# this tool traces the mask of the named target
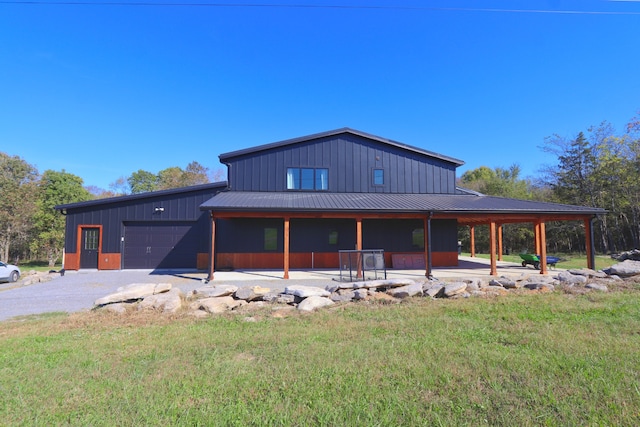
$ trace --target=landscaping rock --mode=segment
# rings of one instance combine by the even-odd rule
[[[354,293],[353,301],[354,300],[362,300],[366,299],[369,294],[369,291],[366,289],[357,289],[353,291]]]
[[[636,249],[629,251],[618,254],[612,254],[611,257],[612,258],[618,261],[633,260],[640,261],[640,250]]]
[[[202,299],[198,301],[198,305],[199,309],[204,310],[212,314],[218,314],[223,313],[227,311],[232,310],[240,306],[247,304],[247,302],[243,300],[236,300],[230,296],[223,297],[214,297]]]
[[[166,292],[145,297],[138,306],[139,309],[151,309],[166,313],[175,313],[182,308],[182,300],[184,296],[180,289],[175,288]]]
[[[135,283],[117,289],[117,292],[106,296],[95,301],[94,305],[99,306],[118,302],[122,302],[143,299],[144,297],[169,291],[172,286],[170,283],[162,283],[158,284],[148,283]]]
[[[556,288],[553,284],[545,282],[528,282],[523,285],[524,288],[531,290],[539,290],[552,291]]]
[[[409,285],[398,287],[392,288],[387,290],[387,293],[395,298],[405,298],[412,297],[418,295],[422,296],[423,294],[422,284],[414,283]]]
[[[312,295],[304,300],[298,304],[298,310],[303,311],[309,312],[314,310],[320,308],[332,305],[335,303],[331,299],[324,297],[316,295]]]
[[[624,277],[632,276],[640,274],[640,261],[632,260],[626,260],[621,263],[615,264],[609,268],[609,275],[616,275]]]
[[[297,296],[303,298],[307,298],[312,296],[329,297],[331,293],[324,289],[317,287],[298,285],[290,286],[285,288],[284,293],[285,294]]]
[[[596,271],[591,269],[583,268],[581,269],[572,269],[568,270],[569,274],[580,276],[584,276],[590,278],[606,278],[607,274],[601,271]]]
[[[451,297],[462,293],[466,291],[467,285],[466,283],[462,282],[454,282],[456,283],[447,284],[444,288],[444,295],[448,297]]]
[[[586,283],[588,279],[584,276],[574,275],[570,273],[567,271],[563,271],[558,274],[557,279],[561,282],[563,283],[572,285],[577,284],[586,284]]]
[[[502,277],[498,279],[492,279],[489,283],[490,286],[502,286],[503,288],[510,289],[514,289],[522,287],[520,283],[510,279],[508,278]]]
[[[435,298],[444,294],[445,285],[439,283],[433,286],[432,286],[425,291],[423,289],[424,295],[429,296],[433,298]]]
[[[381,279],[375,280],[362,281],[350,283],[339,284],[338,287],[342,289],[354,289],[365,288],[369,289],[376,288],[384,288],[397,287],[411,285],[415,283],[412,279]]]
[[[254,286],[252,287],[243,287],[236,290],[234,294],[235,298],[242,300],[249,301],[253,301],[262,300],[263,296],[269,293],[272,290],[269,288],[265,288],[258,286]]]
[[[331,294],[330,299],[335,302],[348,302],[352,300],[354,298],[355,294],[353,291],[349,291],[351,292],[342,294],[344,293],[335,292]]]
[[[592,289],[604,292],[608,292],[608,287],[605,285],[594,283],[588,283],[585,287],[589,289]]]
[[[238,290],[238,286],[221,284],[222,285],[205,286],[194,290],[194,294],[200,297],[219,297],[232,295]]]

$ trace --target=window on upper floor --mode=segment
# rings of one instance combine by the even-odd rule
[[[287,190],[310,190],[319,191],[328,190],[328,169],[324,168],[287,168]]]
[[[380,186],[384,185],[384,169],[373,169],[373,185],[376,186]]]

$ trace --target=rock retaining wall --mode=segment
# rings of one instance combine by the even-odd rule
[[[525,292],[553,292],[557,287],[576,288],[586,291],[608,292],[610,283],[624,280],[611,272],[623,271],[625,275],[640,275],[640,262],[627,261],[604,272],[586,269],[563,271],[553,277],[536,274],[524,274],[516,278],[502,277],[487,279],[473,278],[448,282],[435,279],[419,281],[408,279],[376,280],[345,283],[333,282],[324,288],[309,286],[292,285],[279,292],[259,286],[243,286],[207,284],[186,295],[169,284],[134,284],[121,288],[116,292],[95,301],[95,308],[108,310],[119,313],[125,313],[131,310],[153,310],[165,313],[175,313],[185,310],[193,316],[204,317],[236,310],[249,310],[270,305],[274,310],[291,309],[308,312],[341,303],[371,300],[396,303],[408,298],[449,298],[494,297],[516,291]]]

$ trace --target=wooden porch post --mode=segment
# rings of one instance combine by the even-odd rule
[[[587,257],[587,268],[595,270],[595,254],[593,240],[594,239],[593,232],[593,218],[584,219],[586,245],[585,245]]]
[[[498,260],[503,261],[503,227],[501,223],[498,227]]]
[[[431,243],[430,239],[431,229],[431,219],[432,213],[428,213],[430,214],[426,217],[425,217],[423,221],[424,233],[425,260],[425,264],[426,268],[425,275],[427,278],[431,277],[432,268]]]
[[[496,224],[493,220],[490,224],[490,263],[491,261],[490,275],[495,276],[497,275],[496,254]]]
[[[212,211],[210,215],[211,219],[211,232],[210,253],[209,266],[208,281],[214,280],[215,256],[215,238],[216,220]]]
[[[547,274],[546,250],[546,234],[545,223],[541,221],[539,224],[540,238],[540,249],[539,253],[540,257],[540,274]]]
[[[539,255],[540,253],[540,223],[539,221],[535,223],[534,224],[534,237],[535,243],[534,250],[534,254]]]
[[[356,220],[356,250],[361,251],[363,247],[362,240],[362,217],[358,217]],[[357,271],[356,278],[361,279],[363,278],[363,269],[362,262],[363,260],[362,253],[358,253],[357,267]]]
[[[471,225],[470,228],[470,255],[471,257],[475,257],[475,226]]]
[[[285,217],[284,220],[284,274],[283,279],[289,279],[290,252],[290,217]]]

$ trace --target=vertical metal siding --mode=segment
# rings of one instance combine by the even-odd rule
[[[102,246],[102,253],[119,253],[121,248],[121,238],[123,234],[123,223],[141,221],[192,221],[198,233],[202,236],[197,251],[204,252],[208,251],[209,228],[208,213],[199,210],[199,206],[218,192],[214,189],[184,194],[178,193],[164,196],[118,202],[101,206],[77,208],[69,210],[66,217],[65,250],[71,253],[77,252],[77,225],[103,225]],[[164,207],[165,211],[161,214],[154,214],[154,207]]]
[[[286,168],[291,167],[329,168],[329,192],[356,192],[360,193],[375,192],[400,193],[437,193],[452,194],[455,190],[455,166],[441,160],[350,134],[343,134],[271,149],[230,159],[230,183],[233,190],[246,191],[286,191]],[[372,186],[372,172],[374,168],[382,168],[385,172],[385,182],[383,186]]]

